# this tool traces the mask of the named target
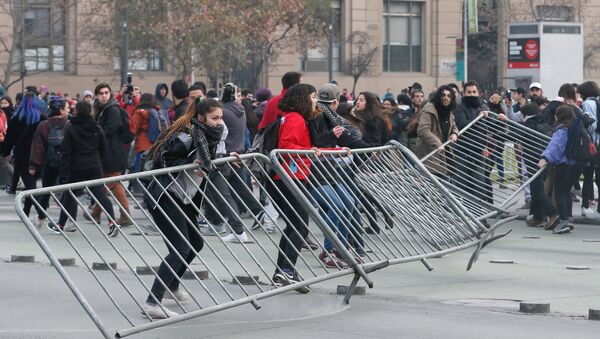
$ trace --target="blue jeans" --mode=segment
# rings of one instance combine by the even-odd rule
[[[312,197],[321,208],[320,213],[327,223],[333,232],[337,234],[339,239],[344,246],[348,246],[347,238],[349,230],[339,215],[354,215],[355,201],[343,185],[322,185],[316,188],[312,188],[308,191]],[[324,244],[325,251],[330,251],[334,249],[333,242],[325,235]]]

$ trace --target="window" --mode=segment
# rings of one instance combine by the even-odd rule
[[[13,60],[16,70],[20,71],[23,64],[26,71],[65,71],[65,44],[66,40],[65,33],[65,10],[62,1],[56,0],[31,0],[27,1],[19,0],[13,0],[13,4],[15,11],[15,20],[22,26],[24,39],[21,39],[21,34],[18,34],[17,49]]]
[[[575,17],[574,12],[574,8],[570,6],[548,5],[538,5],[536,8],[537,12],[537,16],[538,20],[543,21],[551,21],[570,22],[574,21]]]
[[[384,11],[383,15],[384,23],[383,68],[385,72],[422,72],[422,29],[422,3],[414,1],[406,1],[384,0]]]
[[[129,50],[128,65],[128,71],[159,71],[163,70],[162,65],[162,59],[160,51],[151,49],[143,51],[141,50]],[[115,56],[114,61],[114,70],[120,70],[120,58]]]
[[[308,49],[306,53],[301,60],[301,72],[328,72],[328,40],[324,39],[318,47]],[[332,58],[333,63],[332,72],[340,72],[341,48],[341,0],[333,0],[331,4],[333,19],[333,49]],[[325,13],[323,16],[323,20],[329,21],[329,14]]]

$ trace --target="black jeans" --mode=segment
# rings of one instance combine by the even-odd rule
[[[584,169],[583,176],[584,174],[584,180],[582,192],[582,207],[589,208],[589,202],[595,199],[594,190],[594,182],[600,191],[600,165],[595,165],[592,163]],[[600,204],[598,204],[598,211],[600,211]]]
[[[244,232],[243,223],[239,217],[239,210],[228,185],[221,173],[230,169],[224,166],[221,171],[214,171],[209,174],[209,179],[212,185],[205,181],[206,185],[206,196],[210,201],[228,221],[233,230],[236,234],[240,234]],[[215,225],[219,224],[223,221],[218,214],[216,209],[208,202],[204,202],[205,214],[206,218],[210,223]]]
[[[36,189],[36,177],[29,174],[28,169],[28,164],[24,164],[20,159],[15,159],[15,163],[13,175],[13,183],[21,178],[25,186],[25,190]],[[33,200],[29,197],[25,199],[23,209],[26,215],[29,216],[31,208],[33,205]],[[43,215],[43,211],[36,206],[38,216]]]
[[[580,165],[574,165],[560,164],[555,166],[554,192],[556,205],[561,221],[567,221],[572,215],[572,203],[571,190],[576,182],[578,181],[584,167]]]
[[[158,204],[166,214],[163,214],[158,207],[149,210],[156,224],[166,238],[165,242],[169,252],[161,263],[157,272],[158,277],[154,281],[151,291],[157,301],[161,303],[165,292],[165,288],[161,281],[168,287],[170,291],[178,291],[180,279],[187,269],[185,264],[189,265],[196,256],[194,252],[198,252],[203,248],[204,242],[195,224],[197,216],[197,212],[195,208],[192,204],[185,204],[179,199],[171,195],[173,202],[168,196],[166,191],[158,201]],[[147,299],[148,303],[154,304],[157,302],[149,295]],[[175,272],[176,277],[169,268],[169,267]],[[171,243],[172,247],[168,245],[167,240]],[[171,224],[171,222],[175,225],[176,229]],[[179,256],[185,261],[185,263],[181,260]],[[180,207],[183,213],[179,212]],[[178,234],[177,230],[182,234]]]
[[[248,209],[255,215],[264,209],[256,198],[251,190],[248,186],[243,180],[243,173],[246,169],[244,167],[238,168],[232,165],[233,169],[232,171],[229,167],[224,175],[232,190],[236,192],[239,196],[239,200],[234,194],[233,198],[237,205],[240,212],[246,211]]]
[[[287,217],[285,229],[282,232],[282,236],[279,242],[280,251],[277,260],[277,268],[289,271],[295,271],[295,265],[304,240],[308,234],[308,214],[305,209],[301,207],[298,201],[281,180],[275,180],[275,186],[270,182],[267,183],[267,190],[272,199],[274,204],[281,208],[280,215]],[[281,193],[277,192],[276,187]]]
[[[544,189],[544,183],[548,174],[549,170],[547,167],[539,176],[530,183],[531,201],[530,214],[532,214],[535,220],[539,221],[543,220],[548,216],[557,214],[557,210],[552,203],[552,202],[546,193]]]
[[[47,187],[56,185],[58,182],[59,170],[58,168],[54,168],[48,165],[45,165],[42,170],[42,187]],[[50,194],[45,194],[47,195],[42,195],[39,199],[39,203],[44,210],[48,210],[49,204]],[[38,214],[39,219],[45,219],[45,214]]]
[[[65,209],[74,220],[76,220],[77,214],[77,209],[78,205],[77,202],[68,191],[63,193],[61,203],[64,208],[60,214],[58,224],[64,226],[68,218],[68,216],[65,212]],[[103,185],[99,186],[88,187],[90,191],[100,204],[108,213],[114,221],[114,213],[112,204],[106,195],[105,189]],[[71,183],[102,178],[102,170],[99,168],[80,171],[73,171],[68,181]]]
[[[486,176],[485,169],[485,160],[480,150],[472,150],[463,146],[456,149],[461,151],[455,154],[456,160],[456,173],[454,173],[458,187],[466,192],[471,194],[475,197],[487,202],[493,203],[490,198],[493,196],[493,192],[491,182]]]

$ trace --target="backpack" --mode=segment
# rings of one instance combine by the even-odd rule
[[[567,144],[565,152],[567,159],[576,161],[579,164],[585,164],[595,159],[597,154],[596,145],[591,140],[590,136],[579,119],[576,119],[571,128],[569,128],[568,135]]]
[[[130,127],[129,115],[127,111],[125,109],[121,108],[120,107],[121,123],[121,127],[119,133],[119,137],[120,141],[124,144],[129,144],[133,141],[135,137],[133,133],[131,132]]]
[[[62,155],[62,145],[64,138],[64,126],[49,126],[50,128],[48,132],[47,141],[46,157],[46,161],[50,167],[55,168],[60,167]]]
[[[154,143],[158,138],[162,131],[166,128],[168,123],[164,116],[154,109],[149,109],[148,125],[148,129],[146,132],[148,138],[151,143]]]
[[[255,135],[252,145],[249,151],[252,153],[260,153],[269,156],[272,151],[278,148],[279,134],[279,130],[281,123],[282,115],[278,115],[275,121],[272,122],[265,127]],[[271,162],[256,161],[256,159],[251,159],[247,165],[252,173],[253,173],[258,180],[262,180],[264,176],[262,170],[263,168],[270,177],[274,172]]]

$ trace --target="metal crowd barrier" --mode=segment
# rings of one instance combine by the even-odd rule
[[[389,145],[384,147],[346,152],[274,151],[269,158],[260,154],[250,154],[214,160],[213,171],[201,177],[197,165],[187,165],[26,191],[19,194],[15,201],[17,213],[68,287],[105,337],[123,337],[208,314],[247,304],[259,310],[260,300],[294,290],[304,292],[312,284],[349,275],[354,276],[343,302],[347,303],[361,277],[372,288],[369,273],[393,264],[420,260],[428,269],[432,269],[426,259],[476,246],[467,270],[477,258],[479,249],[499,237],[482,224],[402,145]],[[32,199],[34,206],[41,208],[40,199],[47,196],[51,199],[50,208],[44,212],[48,222],[57,223],[60,212],[66,213],[74,232],[59,229],[58,234],[36,228],[23,209],[24,199]],[[134,223],[108,236],[108,223],[117,221],[102,207],[102,222],[96,222],[88,209],[88,202],[100,205],[98,197],[93,194],[99,186],[114,206],[115,216],[121,210]],[[179,313],[164,319],[153,319],[143,309],[146,298],[158,302],[151,290],[154,284],[166,290],[161,309]],[[221,222],[227,232],[244,230],[248,242],[227,243],[219,235]],[[113,183],[125,189],[130,209],[126,211],[109,188]],[[294,171],[285,160],[290,160],[296,166],[312,165],[306,180],[297,177],[298,167]],[[86,269],[63,267],[60,258],[77,257],[77,263]],[[171,291],[178,282],[180,291],[188,292],[189,300],[181,301]],[[71,215],[64,206],[71,198],[82,213]],[[178,276],[171,285],[159,278],[158,271]],[[295,279],[275,280],[274,273],[296,273]],[[177,271],[164,259],[168,252],[181,269]],[[163,193],[159,198],[150,194],[151,187]],[[317,244],[317,249],[310,250],[309,239]],[[134,193],[127,189],[130,183],[135,189]],[[371,234],[365,232],[366,226],[371,228]],[[330,227],[334,218],[337,227]]]
[[[292,188],[295,197],[310,214],[326,237],[335,244],[335,250],[341,254],[343,261],[385,264],[396,264],[420,260],[428,269],[432,269],[425,259],[477,245],[489,241],[494,229],[506,220],[489,229],[473,216],[458,201],[434,176],[429,173],[412,152],[400,144],[391,144],[384,147],[346,151],[319,151],[277,150],[270,155],[278,173]],[[476,252],[468,266],[476,259]]]
[[[290,216],[279,213],[279,223],[275,212],[290,206],[286,197],[281,195],[276,203],[272,195],[280,193],[262,164],[269,161],[265,155],[249,154],[234,158],[217,159],[212,165],[219,170],[203,178],[204,182],[197,186],[192,179],[198,166],[188,165],[103,179],[25,191],[19,194],[15,203],[18,214],[69,288],[105,337],[122,337],[245,304],[260,308],[259,300],[323,281],[355,273],[349,266],[325,267],[318,258],[319,250],[293,250],[299,257],[293,265],[289,265],[287,256],[279,250],[280,242],[288,243],[290,239],[282,233],[284,223]],[[217,218],[223,221],[229,233],[235,223],[242,224],[249,243],[225,243],[221,237],[205,235],[219,231],[219,227],[209,223],[207,228],[193,228],[190,233],[204,240],[204,247],[198,252],[191,241],[183,241],[194,261],[184,264],[187,273],[179,280],[180,289],[190,294],[190,301],[167,300],[163,305],[180,315],[161,320],[151,319],[142,309],[161,264],[174,275],[173,269],[163,260],[168,248],[173,249],[174,244],[165,235],[165,230],[172,233],[176,225],[168,218],[169,225],[158,226],[148,209],[156,200],[148,195],[148,182],[154,182],[164,190],[164,199],[175,203],[176,191],[183,197],[190,199],[177,178],[188,178],[187,185],[193,182],[203,200],[202,207],[190,204],[202,218],[209,219],[205,209],[214,208]],[[126,215],[133,220],[133,225],[120,229],[116,237],[107,236],[107,220],[116,221],[102,209],[104,222],[98,223],[91,218],[84,193],[91,193],[90,188],[102,185],[115,207],[115,216],[122,207],[107,185],[115,183],[126,188],[132,181],[142,191],[134,193],[126,190],[131,211]],[[23,212],[23,199],[31,198],[35,206],[40,207],[40,197],[50,194],[51,206],[45,213],[47,221],[57,223],[60,211],[66,211],[62,199],[68,195],[75,200],[79,208],[79,217],[68,215],[75,228],[75,232],[60,231],[60,235],[53,234],[44,228],[38,230]],[[279,266],[276,259],[280,255],[281,261],[296,270],[301,281],[275,288],[273,276]],[[79,265],[87,269],[84,277],[61,265],[59,258],[76,256]],[[225,210],[232,205],[224,195],[226,191],[231,192],[235,207],[247,209],[246,217],[235,216],[227,219]],[[183,215],[183,205],[170,203],[170,208]],[[260,201],[261,195],[271,201],[266,208]],[[157,206],[159,214],[166,217],[169,211]],[[93,296],[99,293],[106,295],[101,303]],[[252,190],[242,178],[252,177]],[[185,217],[187,223],[196,225],[197,221]],[[173,238],[184,239],[180,230]],[[185,258],[177,253],[177,259],[183,263]],[[256,173],[262,174],[261,180],[256,180]],[[317,239],[321,237],[311,232],[310,236]],[[253,163],[252,172],[248,166],[249,161]],[[165,291],[165,300],[171,294]],[[96,270],[102,266],[106,271]]]
[[[482,114],[460,131],[458,141],[454,143],[447,141],[445,145],[444,157],[437,157],[438,150],[432,152],[420,160],[430,171],[445,165],[448,174],[437,177],[459,200],[465,206],[480,220],[508,213],[507,209],[517,202],[516,198],[521,191],[526,190],[529,184],[542,172],[537,165],[538,159],[534,161],[523,156],[524,148],[539,154],[545,149],[549,141],[550,137],[516,122],[508,120],[499,120],[497,114],[490,112],[486,115]]]

